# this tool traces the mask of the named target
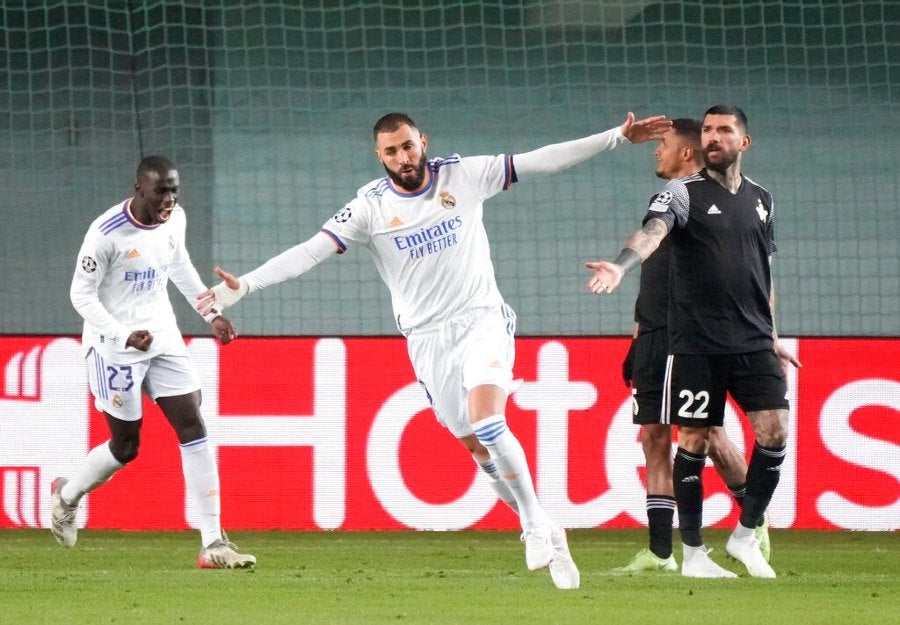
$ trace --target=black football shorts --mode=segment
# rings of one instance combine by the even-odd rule
[[[664,385],[663,409],[672,424],[693,427],[723,426],[726,398],[729,394],[744,413],[757,411],[789,408],[786,381],[779,360],[772,349],[740,354],[708,355],[677,354],[668,356]]]
[[[668,335],[666,327],[639,335],[634,340],[632,375],[633,423],[641,425],[650,424],[668,423],[667,415],[662,414],[662,405],[663,389],[668,351]]]

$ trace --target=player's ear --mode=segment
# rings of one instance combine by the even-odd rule
[[[424,132],[420,132],[420,139],[423,153],[426,151],[428,142],[428,138],[426,134]]]
[[[752,142],[750,135],[746,134],[744,134],[742,138],[742,140],[741,147],[742,151],[746,151],[750,146]]]

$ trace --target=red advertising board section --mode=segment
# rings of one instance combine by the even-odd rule
[[[244,338],[224,348],[203,337],[189,342],[203,382],[204,415],[219,458],[224,525],[230,529],[516,529],[517,518],[498,501],[468,454],[434,418],[413,373],[401,338]],[[892,339],[794,339],[786,342],[805,365],[789,379],[792,418],[788,456],[770,513],[775,527],[877,530],[900,529],[900,343]],[[525,448],[540,498],[552,516],[568,527],[638,527],[645,523],[642,456],[637,427],[631,423],[630,392],[619,376],[627,338],[522,338],[517,341],[517,389],[510,399],[506,417]],[[67,337],[0,337],[0,362],[4,367],[4,392],[0,402],[0,465],[3,493],[0,527],[47,527],[50,506],[49,483],[56,475],[71,475],[90,448],[107,440],[105,418],[92,407],[79,342]],[[78,522],[89,528],[182,529],[194,526],[192,502],[186,501],[177,442],[157,407],[146,401],[140,457],[83,501]],[[709,465],[705,474],[705,524],[732,527],[739,514],[720,478]],[[729,436],[750,453],[753,434],[737,410],[730,408],[725,421]]]

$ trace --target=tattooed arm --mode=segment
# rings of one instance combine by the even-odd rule
[[[613,261],[597,261],[585,263],[587,268],[595,271],[588,280],[587,285],[589,291],[594,294],[611,293],[619,284],[627,272],[638,266],[657,249],[669,230],[663,219],[651,218],[641,228],[628,237],[622,250],[617,258]]]

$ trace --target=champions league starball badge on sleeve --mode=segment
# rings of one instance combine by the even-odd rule
[[[334,215],[333,219],[339,223],[343,223],[347,222],[350,218],[352,214],[350,207],[346,207]]]

